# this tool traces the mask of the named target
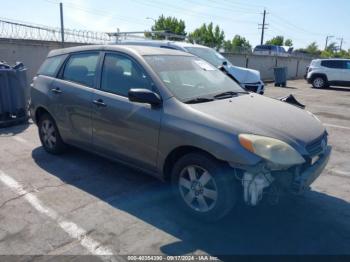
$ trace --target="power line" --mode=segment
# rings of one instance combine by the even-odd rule
[[[208,7],[224,11],[226,12],[244,14],[257,14],[257,11],[252,9],[247,9],[239,7],[233,7],[225,5],[221,5],[223,4],[212,0],[211,2],[215,4],[216,3],[218,4],[216,5],[209,5],[207,4],[204,6]],[[199,2],[184,0],[182,0],[182,2],[189,3],[197,4],[201,4],[202,6],[202,2],[203,1],[199,0]]]
[[[232,17],[224,16],[213,15],[209,13],[203,12],[199,12],[195,11],[190,8],[186,8],[177,6],[172,4],[162,2],[152,1],[143,0],[143,1],[138,0],[134,0],[134,3],[140,4],[145,6],[152,7],[156,9],[163,9],[161,10],[167,9],[174,10],[183,11],[187,13],[202,17],[203,18],[207,19],[208,17],[213,18],[214,18],[225,21],[229,21],[242,22],[247,24],[248,23],[254,24],[255,22],[250,20],[246,20],[232,19]]]
[[[301,31],[305,33],[321,36],[323,36],[323,34],[313,32],[301,27],[290,22],[284,18],[280,16],[273,13],[271,13],[271,19],[275,21],[277,23],[283,23],[287,26],[291,28],[293,28],[293,30]]]
[[[111,20],[118,21],[133,22],[131,23],[142,25],[144,26],[144,23],[135,21],[136,20],[140,20],[141,22],[141,19],[135,18],[136,19],[131,19],[131,18],[119,15],[117,16],[114,14],[104,10],[100,9],[86,8],[69,1],[64,1],[65,5],[66,6],[67,6],[71,9],[79,10],[80,11],[91,14],[97,16],[105,17],[109,15],[111,19]],[[54,0],[42,0],[49,3],[58,5],[59,3],[58,1]]]

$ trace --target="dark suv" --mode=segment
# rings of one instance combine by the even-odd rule
[[[38,126],[41,141],[46,151],[53,154],[62,153],[68,145],[79,147],[143,170],[172,184],[172,188],[180,204],[191,213],[203,219],[212,220],[221,218],[231,210],[240,194],[248,205],[258,205],[265,191],[280,192],[277,188],[296,193],[303,192],[321,173],[328,161],[331,149],[327,144],[327,132],[318,119],[309,112],[283,102],[245,91],[223,72],[205,61],[188,53],[173,50],[139,46],[85,46],[51,51],[34,80],[31,96],[31,116]]]

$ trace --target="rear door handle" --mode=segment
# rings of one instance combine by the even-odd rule
[[[52,92],[56,94],[59,94],[63,92],[59,89],[61,88],[56,87],[56,88],[51,89]]]
[[[102,99],[96,99],[98,100],[93,100],[93,104],[97,105],[99,107],[106,107],[107,106],[103,101]]]

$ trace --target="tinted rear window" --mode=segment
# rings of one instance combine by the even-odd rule
[[[340,60],[325,60],[321,62],[321,65],[325,67],[332,68],[344,68],[344,61]]]
[[[49,57],[46,59],[40,68],[38,72],[38,75],[44,75],[48,76],[55,77],[59,69],[63,62],[66,57],[66,55],[60,55],[62,56]]]
[[[84,53],[76,54],[71,55],[65,67],[63,75],[63,79],[78,83],[85,85],[89,87],[94,87],[96,78],[96,74],[97,66],[99,58],[99,53],[97,52],[88,53]]]

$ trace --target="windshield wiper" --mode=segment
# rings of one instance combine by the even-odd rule
[[[215,99],[221,99],[230,98],[234,96],[236,96],[240,93],[239,92],[229,91],[225,91],[227,92],[220,93],[214,96]]]
[[[204,97],[198,97],[184,101],[184,103],[189,104],[201,103],[213,101],[215,99]]]

